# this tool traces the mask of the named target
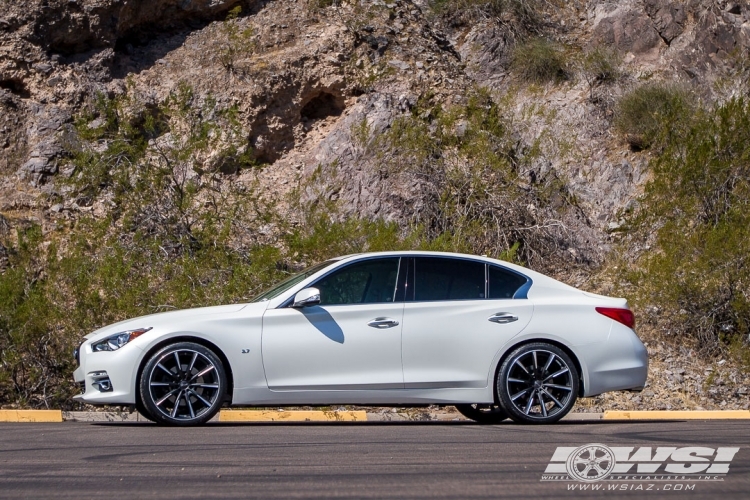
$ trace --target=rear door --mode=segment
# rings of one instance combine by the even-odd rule
[[[534,309],[527,298],[512,298],[527,282],[527,278],[503,268],[468,259],[424,256],[410,259],[406,301],[403,315],[402,348],[405,388],[437,388],[486,387],[489,381],[490,368],[497,351],[528,324]]]

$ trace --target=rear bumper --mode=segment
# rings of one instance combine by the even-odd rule
[[[634,331],[617,322],[613,321],[609,336],[605,342],[588,346],[583,356],[586,367],[586,372],[584,376],[584,397],[591,397],[605,392],[625,390],[636,391],[642,390],[645,386],[648,373],[648,354],[647,350]]]

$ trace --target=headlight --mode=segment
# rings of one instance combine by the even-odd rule
[[[113,351],[117,350],[136,338],[152,329],[152,327],[147,328],[143,328],[121,332],[108,337],[93,344],[92,345],[92,352]]]

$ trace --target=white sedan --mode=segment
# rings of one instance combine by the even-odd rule
[[[162,424],[191,425],[207,422],[223,405],[264,406],[324,405],[337,404],[396,406],[436,404],[454,405],[467,417],[492,424],[508,418],[520,423],[553,423],[569,412],[578,397],[589,397],[613,390],[642,390],[647,378],[648,352],[634,331],[634,317],[625,300],[587,293],[523,267],[485,257],[433,252],[385,252],[346,256],[323,262],[287,279],[249,303],[167,312],[120,322],[88,335],[75,353],[79,365],[73,375],[82,392],[74,399],[93,405],[133,405],[146,417]]]

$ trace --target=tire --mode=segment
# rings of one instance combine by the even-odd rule
[[[496,424],[500,423],[508,418],[507,413],[499,405],[481,404],[462,404],[460,405],[455,405],[456,409],[465,417],[482,424]]]
[[[146,408],[143,403],[140,396],[140,387],[139,392],[136,397],[136,402],[135,407],[139,414],[145,418],[151,421],[155,421],[154,417],[151,414]]]
[[[154,421],[161,424],[183,426],[199,425],[208,421],[218,412],[223,402],[227,386],[227,379],[223,365],[219,357],[211,350],[199,344],[188,342],[181,342],[166,346],[151,356],[140,374],[140,397],[144,407]]]
[[[498,401],[511,419],[520,424],[549,424],[559,421],[571,410],[578,396],[579,390],[579,374],[575,364],[563,350],[551,344],[541,342],[523,345],[507,355],[498,372],[496,387]]]

